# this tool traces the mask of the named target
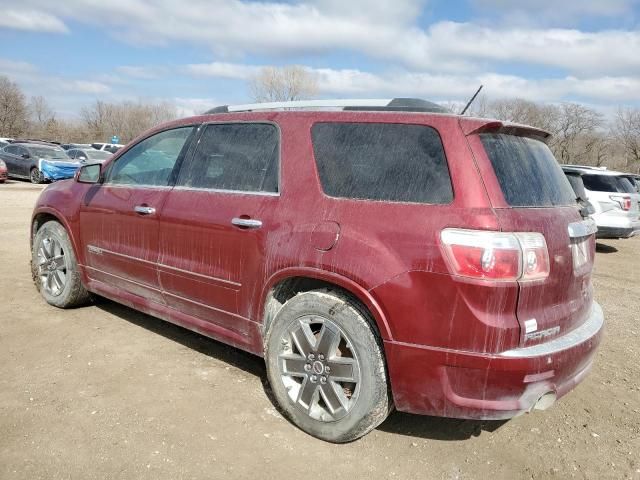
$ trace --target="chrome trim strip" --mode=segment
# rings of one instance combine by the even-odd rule
[[[568,230],[570,238],[577,238],[584,237],[588,236],[597,232],[597,227],[596,223],[591,217],[582,221],[572,223],[568,225]]]
[[[192,191],[197,191],[217,193],[240,194],[251,195],[266,196],[277,197],[281,196],[279,192],[268,192],[248,191],[236,190],[216,189],[195,187],[175,186],[173,190]]]
[[[518,348],[499,353],[497,357],[516,358],[528,358],[554,354],[561,351],[572,348],[585,342],[594,336],[602,329],[604,322],[603,312],[599,304],[593,302],[590,314],[586,321],[579,327],[562,336],[548,342],[528,347]]]
[[[241,287],[241,283],[236,282],[216,277],[209,276],[202,274],[193,272],[175,267],[169,266],[165,264],[158,264],[158,269],[164,269],[178,272],[183,273],[208,280],[229,285],[238,289]],[[171,273],[169,272],[161,272],[164,273]]]
[[[182,269],[164,264],[154,262],[105,249],[91,245],[87,245],[87,249],[90,253],[97,254],[101,254],[106,253],[143,263],[155,266],[159,269],[165,269],[172,270],[207,279],[216,282],[230,285],[237,288],[241,287],[241,284],[233,281],[201,274]]]

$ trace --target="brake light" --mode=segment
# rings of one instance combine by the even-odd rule
[[[446,229],[441,232],[441,239],[449,266],[453,274],[470,278],[499,281],[532,280],[546,278],[549,273],[549,260],[546,242],[543,235],[539,233],[511,233],[457,229]]]
[[[629,197],[616,195],[612,195],[611,194],[610,199],[614,201],[619,205],[621,209],[625,211],[629,211],[631,208],[631,198]]]

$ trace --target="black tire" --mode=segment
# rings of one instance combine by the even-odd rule
[[[42,174],[38,168],[35,167],[31,169],[30,174],[30,180],[32,184],[40,184],[44,183],[43,176]]]
[[[381,339],[374,332],[373,321],[363,307],[344,293],[324,289],[300,293],[285,303],[268,327],[265,344],[265,359],[268,377],[274,396],[285,416],[302,430],[313,436],[330,442],[341,443],[352,441],[366,434],[385,420],[392,407],[387,378],[386,366]],[[291,347],[289,343],[297,345],[296,341],[286,342],[285,338],[295,338],[289,334],[301,324],[315,326],[315,321],[323,322],[321,329],[327,324],[329,328],[338,327],[341,340],[348,350],[347,356],[331,358],[357,363],[358,387],[342,389],[344,384],[333,382],[331,373],[322,372],[323,386],[317,385],[317,377],[312,386],[321,400],[307,410],[305,406],[299,402],[303,395],[294,393],[297,387],[301,393],[315,371],[317,362],[313,362],[313,367],[308,363],[304,368],[309,376],[305,378],[288,376],[283,358],[294,355],[298,361],[308,362],[306,358],[296,346]],[[329,385],[340,393],[339,397],[345,399],[350,392],[349,407],[342,410],[342,417],[334,419],[324,393]],[[320,337],[324,336],[322,330],[315,334],[315,346],[308,344],[316,354],[320,351]],[[323,419],[312,418],[313,408],[321,417],[325,416],[324,410],[331,413]],[[301,385],[291,387],[291,380],[297,378]],[[332,364],[327,355],[326,365]],[[297,396],[298,400],[294,400],[291,396]]]
[[[33,279],[37,289],[49,304],[61,308],[72,308],[87,304],[90,299],[90,294],[84,287],[82,283],[75,254],[68,234],[62,225],[56,221],[48,221],[37,231],[33,243],[31,265]],[[48,269],[43,267],[51,265],[52,260],[43,265],[43,247],[46,251],[45,245],[59,245],[59,249],[62,254],[58,256],[61,265],[59,269],[64,275],[64,286],[51,291],[43,279],[42,272],[48,274],[53,272],[54,268]]]

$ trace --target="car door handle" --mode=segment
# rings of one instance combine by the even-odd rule
[[[231,223],[234,225],[243,228],[249,228],[256,229],[262,227],[262,223],[260,220],[245,218],[240,218],[236,217],[231,220]]]
[[[143,205],[139,205],[134,207],[134,211],[139,214],[142,215],[151,215],[155,214],[156,210],[155,208]]]

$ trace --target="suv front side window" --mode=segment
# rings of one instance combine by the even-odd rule
[[[193,130],[192,126],[163,131],[143,140],[134,146],[121,157],[117,159],[110,172],[107,183],[121,185],[167,186],[177,160]]]
[[[266,123],[230,123],[228,124],[212,124],[206,125],[193,156],[182,169],[177,186],[215,190],[278,193],[279,130],[273,125]]]

